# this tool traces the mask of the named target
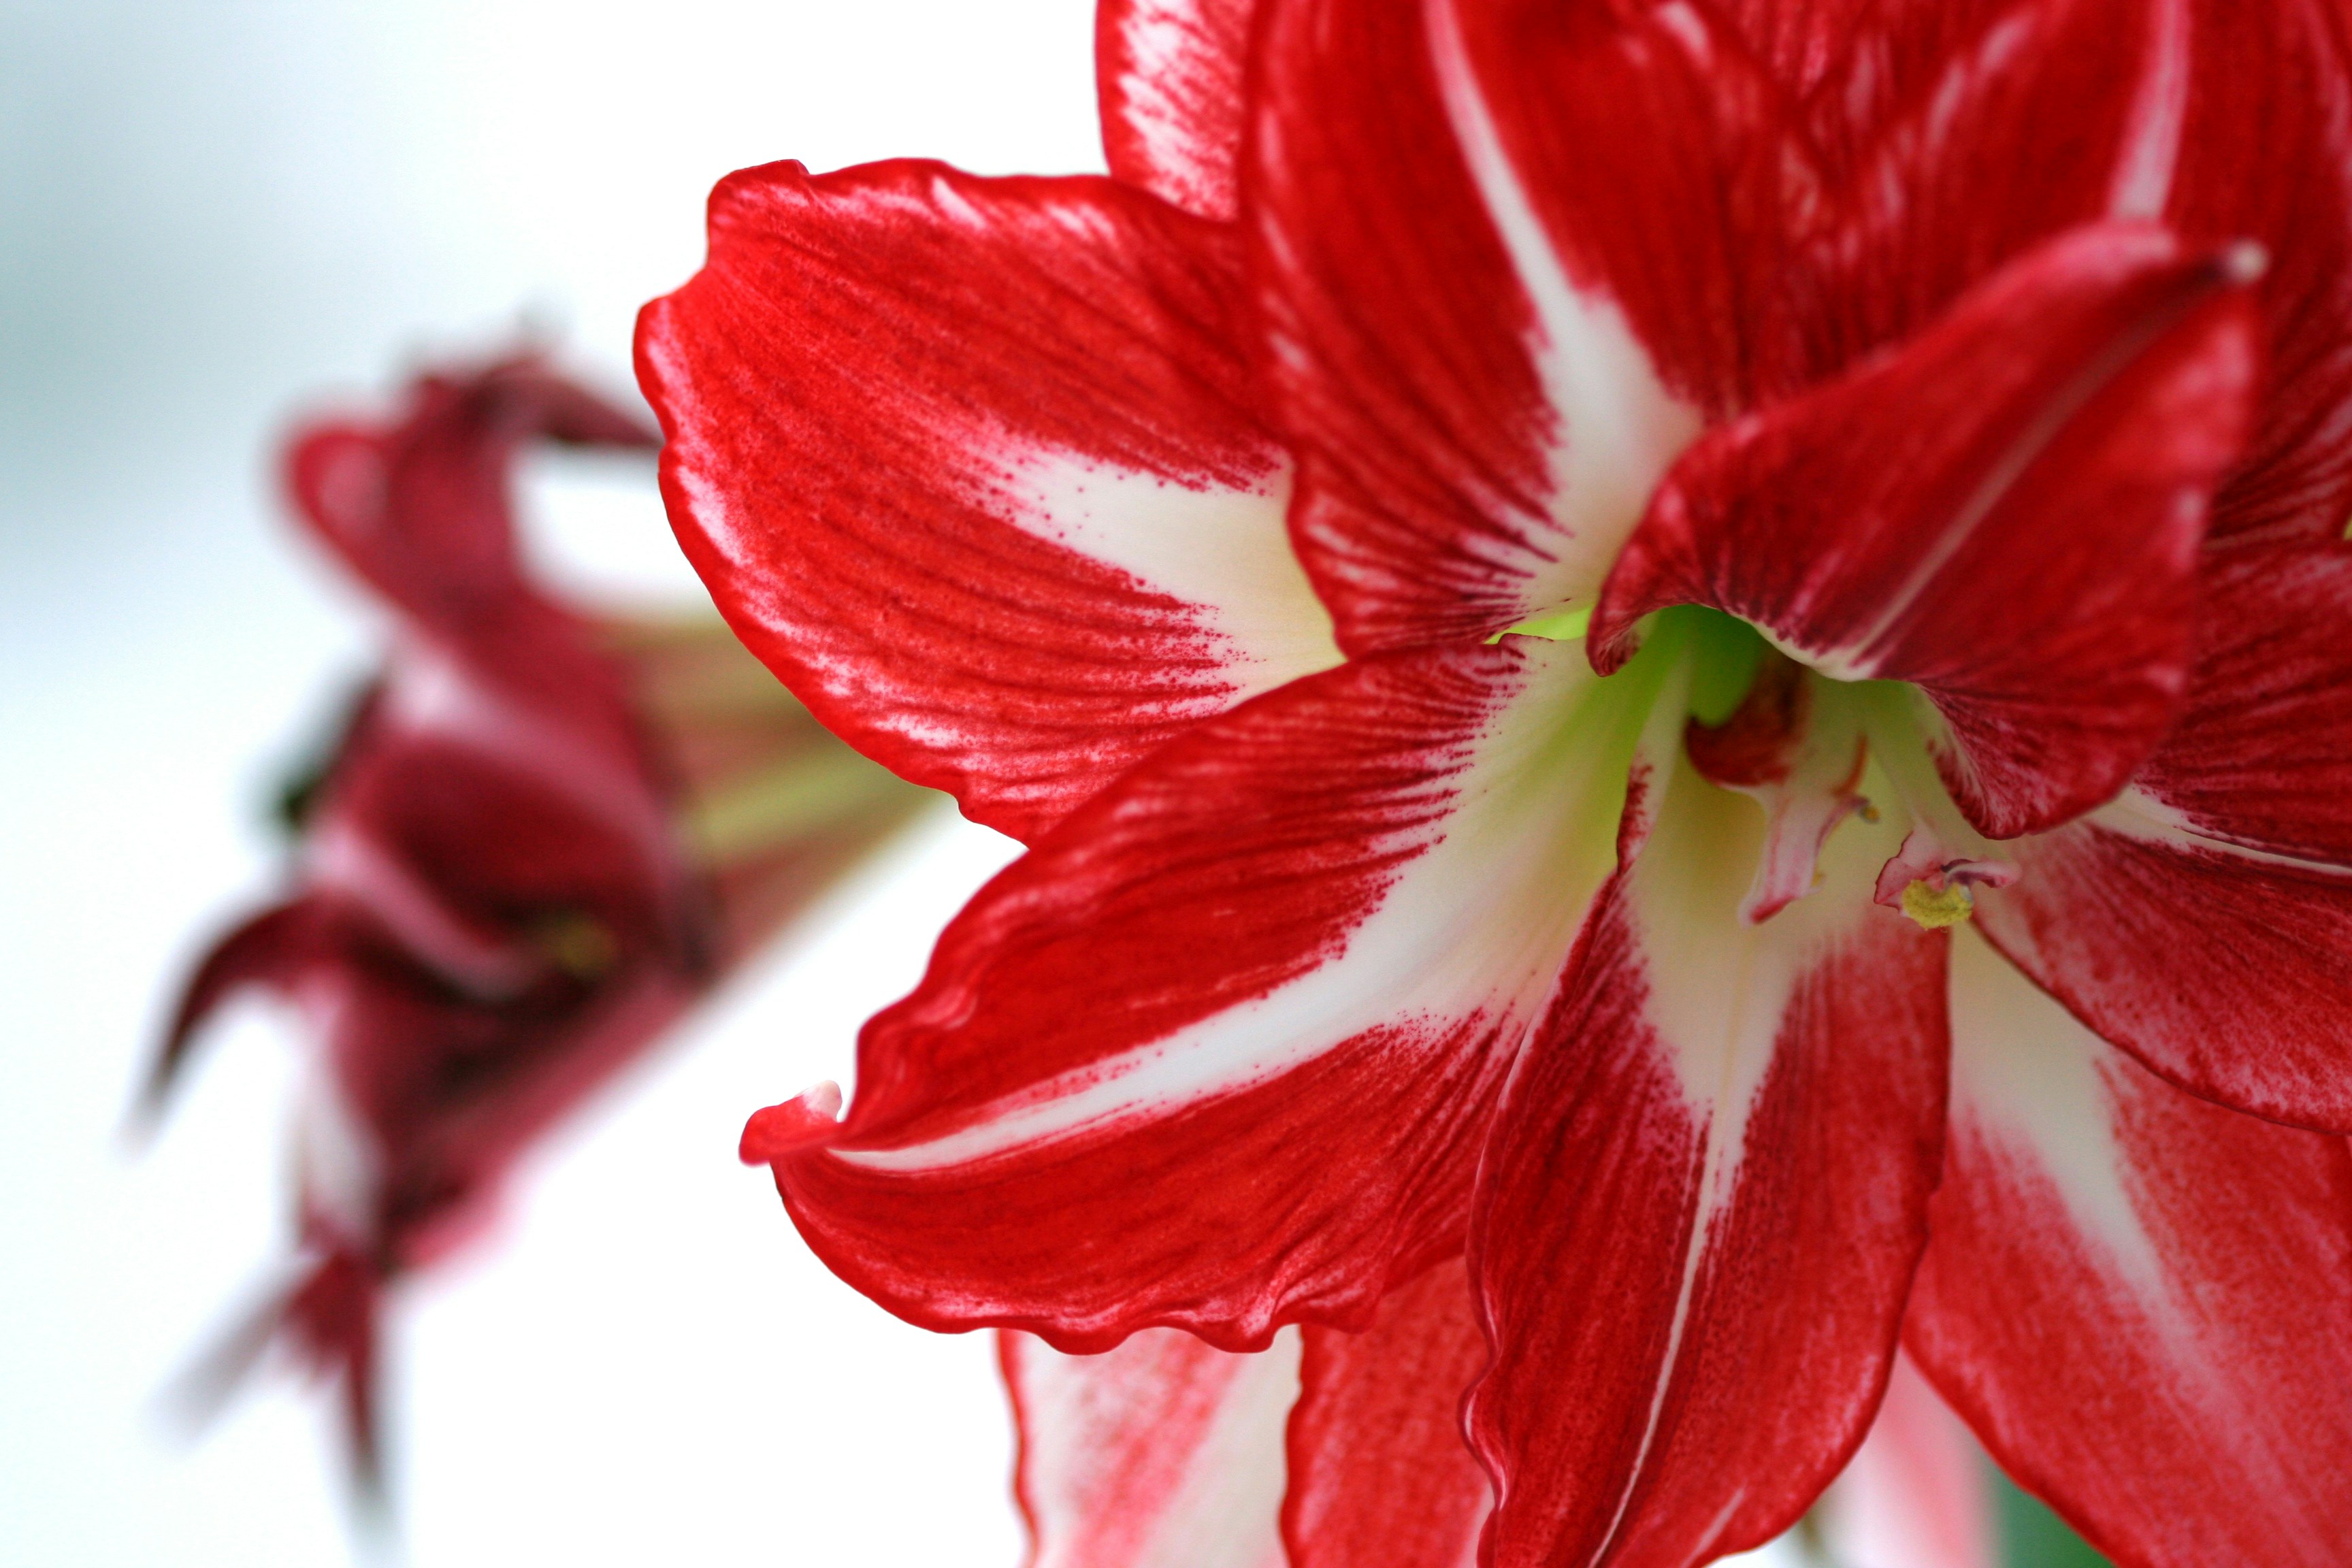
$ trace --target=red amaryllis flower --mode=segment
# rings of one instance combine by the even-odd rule
[[[2352,1525],[2352,1056],[2341,1021],[2352,982],[2352,562],[2340,537],[2352,498],[2352,106],[2343,14],[2319,0],[1957,0],[1891,5],[1273,0],[1248,5],[1113,3],[1102,14],[1115,178],[980,180],[929,163],[741,173],[714,195],[709,266],[642,320],[639,373],[667,426],[666,492],[688,547],[745,639],[837,731],[1031,846],[945,932],[922,987],[867,1026],[847,1119],[804,1099],[750,1130],[803,1234],[845,1279],[921,1324],[1021,1326],[1078,1352],[1161,1324],[1243,1350],[1292,1321],[1363,1326],[1386,1291],[1464,1250],[1490,1357],[1467,1402],[1466,1434],[1499,1490],[1486,1548],[1495,1563],[1689,1564],[1769,1539],[1800,1515],[1863,1438],[1901,1339],[2005,1467],[2125,1563],[2336,1563]]]
[[[205,1379],[221,1385],[280,1333],[314,1370],[340,1380],[362,1480],[376,1479],[374,1393],[380,1296],[391,1279],[436,1260],[482,1223],[501,1175],[549,1124],[655,1042],[727,968],[898,823],[922,796],[835,741],[751,660],[715,618],[675,623],[593,619],[555,602],[527,579],[517,552],[509,493],[511,462],[526,441],[650,448],[651,431],[529,358],[420,379],[389,421],[316,424],[297,435],[287,456],[289,492],[305,523],[393,609],[397,640],[320,770],[288,797],[302,844],[294,892],[224,936],[194,974],[148,1088],[148,1110],[158,1107],[201,1024],[235,991],[257,985],[280,993],[307,1014],[321,1054],[298,1140],[299,1261],[292,1287],[227,1344]]]

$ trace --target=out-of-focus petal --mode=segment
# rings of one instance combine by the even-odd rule
[[[1996,839],[2049,826],[2111,798],[2154,748],[2176,711],[2189,674],[2196,564],[2210,488],[2240,450],[2254,375],[2253,319],[2239,254],[2184,258],[2162,230],[2105,224],[2063,236],[1988,281],[1907,347],[1800,399],[1713,430],[1675,467],[1612,574],[1591,627],[1595,661],[1607,669],[1627,656],[1637,618],[1666,604],[1707,603],[1753,621],[1798,655],[1832,676],[1914,681],[1933,699],[1949,735],[1930,737],[1948,788],[1972,823]]]
[[[1283,1512],[1289,1568],[1475,1568],[1482,1528],[1491,1505],[1491,1487],[1463,1437],[1461,1413],[1465,1391],[1487,1361],[1486,1343],[1474,1316],[1465,1264],[1452,1258],[1386,1297],[1370,1328],[1359,1334],[1310,1324],[1302,1331],[1301,1394],[1288,1430],[1289,1484]]]
[[[671,437],[663,456],[664,488],[683,543],[738,633],[831,728],[908,778],[955,793],[969,816],[1026,839],[1187,724],[1335,659],[1328,623],[1286,542],[1288,461],[1261,428],[1242,346],[1235,239],[1221,229],[1106,179],[975,179],[935,164],[895,162],[815,178],[787,163],[731,175],[712,197],[709,262],[686,288],[647,307],[639,327],[639,374]]]
[[[1103,0],[1097,12],[1097,71],[1104,143],[1111,174],[1206,218],[1230,220],[1237,213],[1237,171],[1245,121],[1244,67],[1255,0]]]
[[[1471,1258],[1496,1355],[1469,1405],[1472,1438],[1500,1481],[1492,1545],[1494,1568],[1611,1563],[1678,1568],[1769,1541],[1800,1517],[1864,1436],[1886,1375],[1939,1159],[1945,1100],[1944,940],[1871,904],[1869,888],[1902,832],[1898,820],[1849,821],[1826,845],[1822,889],[1758,926],[1738,912],[1764,835],[1757,807],[1677,764],[1649,837],[1593,914],[1555,1009],[1529,1041],[1507,1095],[1475,1198]]]
[[[283,465],[289,494],[302,519],[354,572],[422,626],[462,637],[488,618],[514,616],[520,601],[536,600],[517,550],[510,470],[522,445],[537,437],[579,446],[651,448],[657,437],[644,423],[525,355],[468,373],[427,374],[410,386],[405,407],[393,419],[313,422],[289,445]]]
[[[1284,1332],[1262,1353],[1239,1355],[1220,1352],[1180,1330],[1141,1331],[1108,1352],[1066,1356],[1030,1335],[1006,1330],[998,1347],[1021,1437],[1015,1489],[1033,1537],[1030,1568],[1286,1568],[1277,1521],[1285,1482],[1284,1429],[1300,1384],[1297,1331]]]
[[[1589,601],[1660,474],[1697,427],[1696,410],[1667,394],[1614,302],[1572,283],[1501,145],[1445,6],[1412,0],[1270,0],[1258,44],[1246,205],[1282,420],[1302,459],[1292,523],[1300,554],[1351,653],[1489,632],[1569,600]]]
[[[184,985],[171,1025],[142,1088],[138,1115],[149,1119],[161,1111],[204,1025],[234,995],[251,987],[289,994],[304,972],[320,956],[319,942],[320,912],[310,900],[299,898],[259,910],[220,937],[206,952]]]
[[[1611,868],[1628,758],[1667,660],[1603,684],[1573,644],[1514,639],[1357,661],[1263,697],[1175,741],[1073,816],[982,891],[944,932],[921,987],[866,1026],[852,1110],[833,1146],[778,1161],[778,1182],[803,1235],[838,1274],[903,1316],[938,1329],[987,1323],[1034,1329],[1070,1350],[1097,1349],[1150,1323],[1191,1327],[1229,1350],[1255,1347],[1285,1320],[1363,1321],[1383,1289],[1460,1244],[1471,1173],[1502,1076],[1555,981],[1591,896]]]
[[[2259,290],[2269,352],[2261,404],[2246,458],[2214,499],[2213,536],[2339,540],[2352,502],[2352,337],[2344,328],[2352,316],[2352,58],[2345,13],[2333,0],[2271,0],[2251,6],[2230,0],[2170,0],[2145,9],[2161,20],[2159,36],[2179,62],[2168,73],[2180,93],[2174,132],[2178,159],[2161,212],[2177,231],[2206,244],[2252,239],[2266,247],[2273,263]]]
[[[2352,1535],[2352,1163],[2342,1141],[2242,1116],[2176,1091],[2106,1046],[1966,930],[1955,941],[1953,1121],[1945,1180],[1931,1210],[1933,1239],[1919,1272],[1905,1337],[1908,1349],[2005,1467],[2116,1562],[2138,1568],[2207,1568],[2218,1563],[2333,1568]]]
[[[1843,1568],[2001,1568],[1990,1467],[1965,1423],[1942,1400],[1907,1355],[1897,1355],[1877,1416],[1861,1447],[1823,1499],[1820,1516],[1832,1561]]]
[[[2159,748],[2133,781],[2137,788],[2177,814],[2182,826],[2202,837],[2264,854],[2352,868],[2352,548],[2334,540],[2324,545],[2216,550],[2200,574],[2195,656],[2187,703]]]

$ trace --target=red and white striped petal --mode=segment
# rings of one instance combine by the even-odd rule
[[[2250,262],[2237,253],[2185,258],[2160,229],[2101,224],[2056,239],[1984,284],[1909,345],[1807,395],[1712,431],[1675,467],[1611,575],[1591,627],[1595,661],[1607,669],[1628,654],[1638,618],[1667,604],[1703,602],[1752,620],[1801,658],[1838,678],[1911,680],[1935,700],[1949,735],[1931,738],[1947,786],[1969,820],[1995,839],[2043,828],[2112,798],[2154,748],[2176,711],[2188,676],[2197,554],[2210,489],[2240,449],[2255,370],[2252,310],[2241,288]]]
[[[1822,1500],[1819,1515],[1832,1560],[1842,1568],[2001,1568],[1990,1468],[1965,1423],[1947,1405],[1907,1355],[1897,1355],[1876,1417],[1862,1447]]]
[[[2174,812],[2136,791],[2081,822],[2005,847],[2023,873],[2013,885],[1979,899],[1978,918],[1987,936],[2023,971],[2105,1037],[2164,1078],[2196,1095],[2241,1110],[2302,1126],[2352,1132],[2352,1035],[2345,1027],[2346,997],[2352,996],[2352,871],[2248,850],[2194,831]]]
[[[1289,1482],[1282,1517],[1291,1568],[1475,1568],[1480,1534],[1492,1503],[1490,1483],[1464,1440],[1460,1415],[1465,1391],[1486,1363],[1486,1342],[1474,1317],[1465,1267],[1458,1258],[1442,1264],[1386,1297],[1370,1328],[1359,1335],[1310,1324],[1302,1331],[1301,1391],[1288,1436]]]
[[[1230,234],[1107,179],[979,180],[934,164],[895,162],[814,178],[789,163],[731,175],[713,195],[709,263],[684,289],[647,307],[639,327],[639,375],[667,429],[664,487],[680,539],[737,632],[831,728],[910,779],[952,791],[973,818],[1026,838],[1179,730],[1336,658],[1326,616],[1286,543],[1286,459],[1261,429],[1240,337],[1236,242]]]
[[[1021,1436],[1015,1490],[1034,1542],[1028,1568],[1286,1568],[1278,1519],[1285,1486],[1284,1430],[1300,1387],[1297,1331],[1282,1333],[1264,1352],[1242,1356],[1221,1352],[1178,1330],[1147,1330],[1098,1355],[1066,1356],[1034,1337],[1009,1331],[999,1335],[999,1352]]]
[[[1953,1105],[1948,1163],[1906,1329],[1906,1345],[2005,1467],[2124,1568],[2208,1568],[2217,1563],[2335,1568],[2352,1537],[2352,1163],[2342,1141],[2245,1117],[2178,1092],[2103,1042],[1966,931],[1952,950]]]
[[[928,1327],[1026,1327],[1073,1351],[1099,1348],[1146,1324],[1191,1327],[1227,1349],[1255,1348],[1286,1320],[1362,1322],[1384,1289],[1461,1244],[1472,1171],[1503,1075],[1558,976],[1592,894],[1611,870],[1629,759],[1670,659],[1603,684],[1573,645],[1518,638],[1356,661],[1261,698],[1176,740],[1076,813],[979,894],[944,932],[921,987],[866,1025],[852,1110],[828,1146],[780,1154],[777,1180],[802,1234],[837,1273],[893,1310]]]
[[[2183,713],[2124,797],[2079,824],[2013,847],[2026,878],[1982,904],[1986,933],[2018,964],[2103,1035],[2172,1082],[2226,1106],[2295,1124],[2352,1131],[2352,1043],[2342,1025],[2343,999],[2352,993],[2352,666],[2340,632],[2352,614],[2352,559],[2340,545],[2244,546],[2210,552],[2200,579],[2196,670]]]
[[[1668,394],[1616,305],[1571,280],[1536,216],[1522,176],[1505,154],[1479,83],[1469,71],[1454,9],[1442,0],[1270,0],[1258,42],[1246,206],[1283,423],[1301,458],[1300,492],[1291,516],[1298,550],[1351,653],[1486,633],[1569,601],[1589,602],[1658,477],[1698,426],[1696,408]]]
[[[1096,45],[1097,88],[1106,152],[1111,174],[1203,217],[1230,221],[1238,209],[1238,166],[1246,116],[1244,78],[1255,0],[1105,0],[1097,6]]]
[[[1738,912],[1765,832],[1758,806],[1678,766],[1639,856],[1596,908],[1556,1007],[1527,1045],[1480,1174],[1470,1256],[1496,1359],[1470,1402],[1471,1438],[1500,1481],[1491,1546],[1493,1568],[1615,1564],[1680,1568],[1767,1542],[1801,1515],[1863,1439],[1883,1389],[1938,1164],[1945,1101],[1944,940],[1871,903],[1873,877],[1901,838],[1900,813],[1849,821],[1827,841],[1822,889],[1759,925]]]

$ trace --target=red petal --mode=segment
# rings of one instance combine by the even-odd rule
[[[2006,1468],[2116,1561],[2139,1568],[2339,1565],[2352,1528],[2352,1163],[2341,1142],[2237,1115],[2173,1090],[2101,1042],[1971,936],[1954,945],[1954,1121],[1945,1180],[1931,1212],[1935,1237],[1919,1272],[1906,1334],[1908,1347]]]
[[[1244,74],[1255,0],[1103,0],[1097,16],[1097,75],[1106,153],[1112,174],[1206,218],[1230,220],[1237,211],[1237,167],[1245,117]]]
[[[1287,483],[1282,454],[1260,430],[1241,353],[1232,237],[1104,179],[982,181],[930,164],[898,162],[814,178],[790,163],[732,175],[713,196],[709,264],[682,290],[648,307],[640,326],[639,374],[672,438],[663,456],[666,493],[683,542],[738,633],[829,726],[908,778],[953,791],[974,818],[1025,837],[1192,721],[1335,658],[1326,618],[1287,549],[1281,521]]]
[[[1897,355],[1873,361],[1815,393],[1711,432],[1677,465],[1612,574],[1591,627],[1594,658],[1606,669],[1626,656],[1636,618],[1666,604],[1707,603],[1753,621],[1833,676],[1915,681],[1934,699],[1952,733],[1937,760],[1957,802],[1979,829],[1999,839],[2061,822],[2114,795],[2170,723],[2187,677],[2194,565],[2208,489],[2238,450],[2253,374],[2252,323],[2236,255],[2183,260],[2160,231],[2104,225],[2056,240],[1990,281]]]
[[[2352,500],[2352,65],[2347,65],[2347,24],[2340,8],[2323,0],[2284,0],[2248,6],[2231,0],[2179,0],[2155,10],[2168,16],[2193,71],[2178,130],[2179,163],[2163,215],[2179,232],[2212,243],[2252,237],[2268,247],[2273,261],[2260,291],[2268,347],[2266,384],[2247,458],[2215,499],[2213,534],[2339,539]]]
[[[1896,1356],[1882,1405],[1866,1440],[1822,1500],[1821,1518],[1832,1561],[1843,1568],[2001,1568],[1990,1469],[1968,1427],[1934,1390],[1906,1354]]]
[[[2341,632],[2352,612],[2352,560],[2337,546],[2284,545],[2214,551],[2202,572],[2196,668],[2185,710],[2125,798],[2082,824],[2013,847],[2026,878],[1982,904],[1987,936],[2105,1037],[2174,1083],[2227,1106],[2296,1124],[2352,1131],[2352,1045],[2342,1025],[2343,997],[2352,994],[2352,665]]]
[[[1516,171],[1570,278],[1616,301],[1675,390],[1720,416],[1784,395],[1915,330],[1981,277],[2046,235],[2106,215],[2120,163],[2132,156],[2134,92],[2147,71],[2149,25],[2136,5],[2031,5],[1977,0],[1923,5],[1564,5],[1539,0],[1454,0],[1465,79],[1488,107],[1499,153]]]
[[[289,991],[320,954],[319,910],[312,900],[297,899],[250,916],[215,942],[184,985],[170,1029],[150,1068],[136,1114],[145,1120],[159,1114],[205,1022],[230,997],[252,986]]]
[[[2178,814],[2183,826],[2202,836],[2267,853],[2352,867],[2352,647],[2343,634],[2352,620],[2352,551],[2333,543],[2215,552],[2200,575],[2196,658],[2186,706],[2160,747],[2133,783]]]
[[[2352,994],[2352,878],[2330,869],[2267,860],[2170,826],[2160,810],[2127,800],[2058,832],[2010,846],[2023,873],[2013,886],[1979,899],[1978,916],[1988,936],[2024,971],[2107,1038],[2182,1089],[2228,1106],[2298,1125],[2352,1131],[2352,1037],[2344,1027],[2345,998]]]
[[[1763,1542],[1795,1521],[1862,1441],[1883,1387],[1940,1155],[1944,1088],[1943,941],[1872,906],[1868,889],[1900,826],[1851,821],[1827,845],[1823,889],[1759,926],[1741,922],[1737,909],[1763,837],[1755,807],[1679,769],[1647,841],[1592,917],[1554,1013],[1530,1039],[1481,1172],[1471,1256],[1496,1355],[1470,1403],[1472,1439],[1501,1480],[1492,1545],[1495,1568],[1601,1563],[1682,1566]]]
[[[1284,1482],[1283,1427],[1299,1387],[1297,1340],[1286,1334],[1262,1354],[1236,1355],[1220,1352],[1177,1330],[1146,1330],[1100,1355],[1066,1356],[1029,1335],[1008,1331],[999,1337],[1000,1356],[1021,1435],[1016,1491],[1033,1537],[1032,1568],[1285,1568],[1276,1520]]]
[[[1261,27],[1249,197],[1276,381],[1302,468],[1291,521],[1300,553],[1351,652],[1484,634],[1568,600],[1589,600],[1665,464],[1697,426],[1695,412],[1666,395],[1614,306],[1570,286],[1453,53],[1432,58],[1433,19],[1451,13],[1402,0],[1303,0],[1274,6]]]
[[[520,602],[538,597],[526,583],[513,521],[511,470],[520,447],[532,437],[590,446],[652,447],[656,437],[643,423],[524,355],[475,371],[422,375],[408,389],[406,406],[392,420],[311,423],[288,447],[284,469],[290,500],[310,528],[363,579],[426,628],[462,640],[488,616],[513,616]]]
[[[866,1026],[852,1111],[835,1147],[779,1164],[779,1183],[803,1234],[837,1273],[905,1317],[942,1329],[985,1322],[1034,1329],[1068,1349],[1098,1348],[1147,1323],[1191,1327],[1230,1350],[1262,1344],[1277,1322],[1306,1317],[1360,1323],[1385,1287],[1460,1243],[1471,1171],[1501,1077],[1563,962],[1591,892],[1609,874],[1629,754],[1656,682],[1598,682],[1573,645],[1518,639],[1354,662],[1262,698],[1181,738],[1089,803],[982,892],[945,931],[921,988]]]
[[[1387,1297],[1370,1328],[1360,1335],[1312,1325],[1304,1330],[1300,1397],[1288,1431],[1289,1487],[1283,1511],[1290,1568],[1473,1568],[1491,1499],[1488,1480],[1464,1441],[1460,1415],[1464,1394],[1487,1361],[1486,1343],[1473,1315],[1465,1268],[1452,1259]]]

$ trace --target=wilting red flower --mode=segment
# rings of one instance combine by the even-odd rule
[[[651,1045],[727,970],[923,798],[832,739],[709,618],[671,622],[594,619],[557,603],[529,580],[517,552],[509,492],[513,458],[527,441],[650,448],[656,438],[637,422],[526,358],[420,379],[390,421],[310,426],[289,447],[288,485],[301,518],[395,613],[396,642],[320,771],[288,796],[302,843],[295,891],[222,938],[192,978],[147,1091],[158,1107],[200,1026],[231,993],[251,985],[280,992],[306,1014],[321,1054],[298,1144],[299,1262],[293,1286],[229,1343],[206,1377],[223,1384],[281,1332],[312,1369],[341,1381],[362,1479],[376,1475],[374,1393],[380,1296],[390,1280],[438,1259],[481,1224],[503,1173],[551,1123]]]
[[[2007,1468],[2126,1564],[2336,1563],[2352,1531],[2352,113],[2344,14],[2326,0],[1937,0],[1880,5],[1499,0],[1113,1],[1101,14],[1114,179],[978,179],[925,163],[738,174],[714,195],[707,268],[642,319],[639,374],[670,432],[665,489],[688,550],[745,639],[839,733],[1032,847],[947,930],[922,987],[867,1026],[849,1116],[807,1098],[750,1129],[804,1237],[848,1280],[918,1323],[1024,1327],[1075,1351],[1167,1324],[1238,1351],[1292,1321],[1362,1327],[1383,1295],[1465,1248],[1487,1362],[1465,1427],[1497,1486],[1494,1563],[1689,1564],[1764,1541],[1798,1518],[1863,1439],[1901,1340]]]

